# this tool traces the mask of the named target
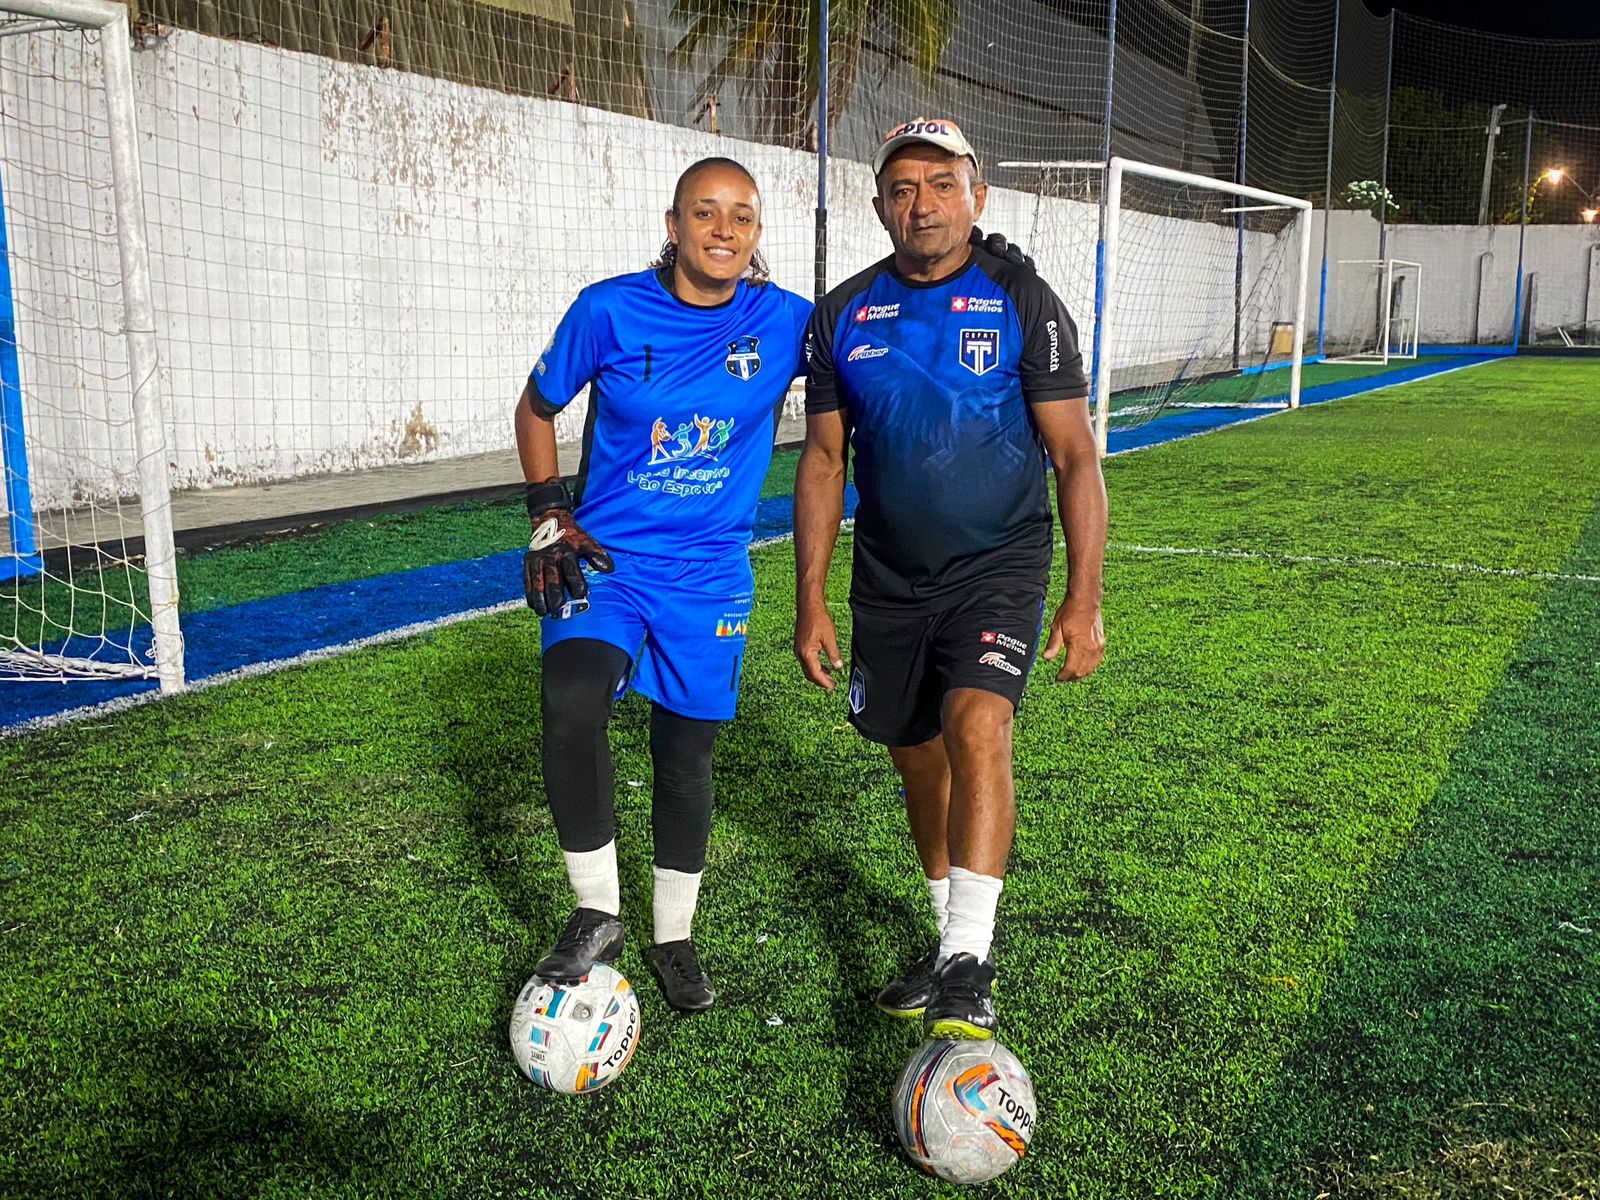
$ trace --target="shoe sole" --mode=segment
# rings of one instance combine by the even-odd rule
[[[969,1040],[973,1041],[994,1040],[995,1030],[982,1027],[960,1019],[948,1018],[935,1021],[927,1031],[927,1037],[934,1040]]]
[[[913,1009],[903,1008],[896,1008],[875,1002],[875,1006],[878,1011],[894,1019],[901,1020],[917,1020],[922,1018],[926,1010],[926,1006]]]

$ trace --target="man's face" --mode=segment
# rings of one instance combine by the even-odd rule
[[[975,181],[975,167],[969,158],[958,157],[930,144],[915,144],[893,156],[880,174],[874,206],[898,253],[917,260],[931,262],[949,256],[967,243],[972,229],[984,207],[988,185]]]
[[[676,211],[669,210],[666,216],[669,237],[678,245],[678,262],[694,276],[709,282],[725,283],[740,278],[745,273],[758,246],[761,231],[759,194],[747,176],[732,168],[719,165],[700,170],[686,182]]]

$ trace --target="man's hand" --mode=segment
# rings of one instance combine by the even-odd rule
[[[1058,682],[1084,679],[1096,670],[1104,657],[1105,641],[1102,617],[1098,602],[1078,604],[1067,598],[1057,609],[1052,620],[1050,634],[1043,657],[1052,662],[1060,655],[1062,660],[1055,677]]]
[[[587,596],[589,589],[582,567],[584,563],[605,574],[615,570],[612,558],[575,520],[565,489],[557,479],[528,487],[528,508],[532,529],[529,547],[524,557],[524,583],[527,603],[540,617],[558,613],[569,599],[576,600]]]
[[[830,693],[836,688],[831,672],[841,670],[844,665],[839,651],[836,625],[823,602],[803,606],[797,613],[794,650],[807,679]]]
[[[997,232],[984,235],[982,230],[974,226],[968,241],[975,245],[981,245],[991,253],[1014,265],[1028,268],[1035,269],[1034,259],[1008,240],[1004,235]]]

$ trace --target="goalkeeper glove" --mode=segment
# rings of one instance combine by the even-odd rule
[[[1034,259],[1008,240],[1004,235],[996,232],[985,236],[979,227],[974,226],[969,241],[974,245],[981,246],[996,256],[1015,266],[1024,267],[1031,270],[1035,269]]]
[[[553,478],[540,483],[527,485],[527,509],[532,525],[532,533],[523,564],[526,601],[539,616],[560,616],[568,600],[583,600],[590,590],[582,568],[583,563],[602,573],[613,572],[614,564],[610,556],[575,520],[569,495],[559,479]]]

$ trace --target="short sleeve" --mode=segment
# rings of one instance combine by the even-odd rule
[[[552,416],[563,409],[595,376],[600,367],[599,336],[593,321],[594,301],[592,289],[584,288],[563,317],[549,343],[538,358],[529,376],[529,389],[535,409],[546,416]]]
[[[801,350],[797,358],[796,377],[804,377],[808,374],[807,357],[805,352],[807,332],[814,310],[812,302],[796,294],[791,293],[791,303],[796,333],[796,343]]]
[[[808,415],[817,415],[835,411],[845,406],[838,392],[836,373],[833,360],[834,322],[830,317],[831,306],[825,301],[814,308],[806,330],[804,348],[806,363],[806,399],[805,410]]]
[[[1042,279],[1033,274],[1019,284],[1019,294],[1015,296],[1018,314],[1022,323],[1023,349],[1019,370],[1024,396],[1031,403],[1084,397],[1088,391],[1076,325],[1062,301]]]

